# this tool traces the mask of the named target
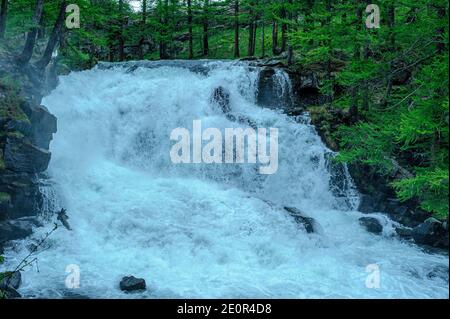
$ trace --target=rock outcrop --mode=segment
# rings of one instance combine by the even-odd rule
[[[448,226],[436,219],[431,217],[427,219],[421,224],[416,227],[412,230],[412,237],[416,243],[435,247],[448,248],[449,244],[449,239]]]
[[[40,174],[47,169],[51,156],[49,149],[50,142],[57,129],[57,120],[45,107],[40,105],[42,97],[50,88],[46,85],[50,82],[47,76],[48,72],[41,72],[29,65],[22,67],[16,65],[14,59],[5,54],[0,56],[0,230],[0,251],[6,241],[21,238],[29,235],[32,228],[35,224],[33,220],[23,218],[36,216],[41,212],[43,197],[39,189],[40,181]],[[57,80],[53,79],[52,84],[56,84]]]

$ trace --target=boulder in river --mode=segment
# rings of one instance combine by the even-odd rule
[[[366,228],[367,231],[371,233],[378,234],[382,233],[383,228],[379,220],[373,217],[362,217],[360,218],[359,219],[359,223]]]
[[[294,218],[297,223],[303,225],[307,233],[312,233],[316,231],[316,223],[314,219],[310,217],[306,217],[300,210],[294,207],[284,207],[285,210]]]
[[[120,283],[120,290],[128,292],[144,290],[146,289],[146,284],[145,280],[141,278],[137,278],[133,276],[125,276],[127,277],[123,277]]]
[[[448,230],[446,230],[444,224],[438,220],[434,218],[430,217],[421,224],[416,227],[412,230],[412,236],[414,240],[417,244],[422,244],[431,246],[435,247],[439,247],[448,248]]]
[[[213,92],[211,97],[211,101],[220,108],[223,113],[226,114],[230,112],[231,111],[230,100],[230,94],[228,90],[221,86],[215,88]]]

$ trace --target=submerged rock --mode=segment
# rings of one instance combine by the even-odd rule
[[[294,207],[284,207],[285,210],[289,212],[290,215],[294,218],[297,223],[302,224],[307,232],[308,233],[312,233],[316,231],[316,223],[314,219],[313,218],[304,216],[302,212],[298,209]]]
[[[221,86],[220,86],[216,88],[215,88],[213,92],[211,97],[211,101],[220,108],[223,113],[226,114],[230,112],[231,111],[230,100],[230,92]]]
[[[129,292],[134,291],[145,290],[146,288],[146,284],[145,280],[141,278],[137,278],[133,276],[125,276],[127,277],[123,277],[120,283],[120,289],[123,291]]]
[[[367,231],[371,233],[378,234],[382,233],[383,228],[380,222],[376,218],[372,217],[363,217],[359,218],[359,223],[366,228]]]

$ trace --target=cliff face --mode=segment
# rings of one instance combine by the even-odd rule
[[[57,129],[56,119],[45,107],[40,105],[42,97],[50,82],[56,83],[55,78],[48,70],[43,73],[38,71],[31,66],[20,67],[14,62],[14,58],[3,50],[0,54],[0,253],[4,243],[9,240],[21,238],[30,234],[32,226],[37,223],[36,217],[41,211],[43,199],[39,189],[40,174],[47,169],[50,159],[49,145],[53,135]]]

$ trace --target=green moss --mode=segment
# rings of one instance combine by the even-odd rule
[[[10,118],[15,119],[21,121],[30,122],[27,116],[22,110],[21,106],[24,102],[24,99],[20,95],[20,85],[8,76],[4,76],[6,77],[0,78],[0,92],[3,92],[0,96],[0,117],[6,118]]]
[[[8,132],[7,135],[8,137],[12,137],[20,139],[24,138],[26,136],[22,133],[17,131],[11,131],[13,132]]]
[[[8,202],[12,199],[11,198],[9,194],[4,192],[0,192],[0,203]]]

